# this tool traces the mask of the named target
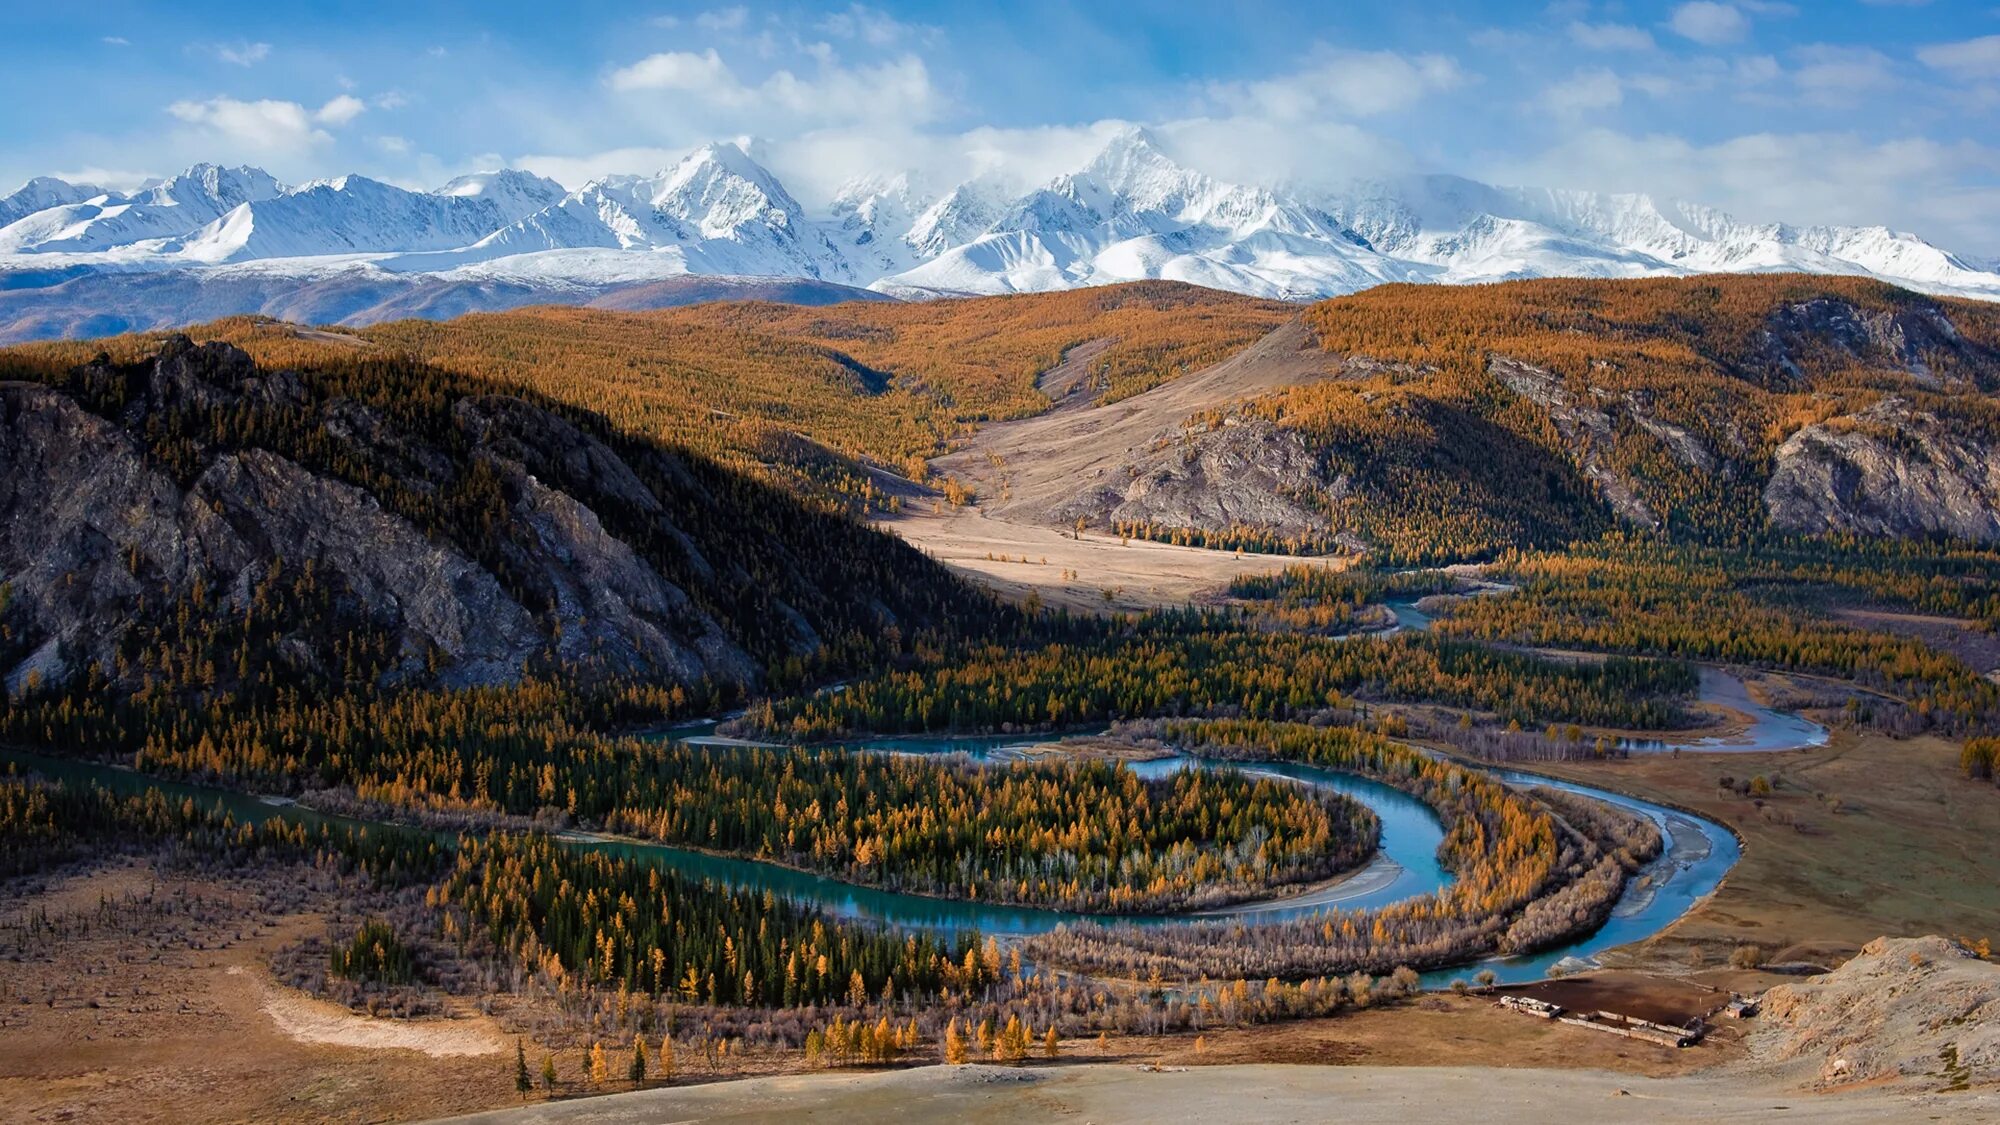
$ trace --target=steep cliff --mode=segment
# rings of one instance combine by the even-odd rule
[[[2000,459],[1992,442],[1934,412],[1916,409],[1904,398],[1889,398],[1864,410],[1800,429],[1777,448],[1773,473],[1763,493],[1773,526],[1804,533],[1847,532],[1883,536],[1945,536],[1981,542],[2000,541]]]
[[[613,432],[599,419],[496,386],[391,360],[302,372],[262,370],[237,348],[172,337],[150,361],[122,366],[100,361],[62,372],[10,366],[0,387],[0,666],[10,692],[89,679],[125,692],[163,683],[224,691],[274,668],[296,683],[491,685],[546,669],[683,684],[756,685],[774,671],[828,665],[952,625],[978,599],[901,543],[735,475],[705,460]]]

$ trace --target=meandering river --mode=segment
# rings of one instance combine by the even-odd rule
[[[1436,860],[1443,829],[1430,807],[1402,791],[1357,775],[1309,766],[1278,763],[1220,763],[1178,755],[1132,765],[1144,775],[1189,768],[1234,768],[1337,791],[1368,805],[1382,821],[1379,853],[1369,864],[1337,884],[1304,895],[1253,902],[1193,915],[1122,917],[976,903],[863,887],[773,864],[641,842],[580,836],[567,839],[568,844],[656,863],[695,877],[817,904],[833,915],[888,925],[952,930],[970,928],[997,935],[1026,935],[1085,920],[1172,926],[1192,918],[1238,917],[1249,924],[1301,916],[1332,908],[1351,910],[1374,907],[1439,890],[1452,879]],[[1523,785],[1552,785],[1626,807],[1656,820],[1671,841],[1663,856],[1634,878],[1610,921],[1596,933],[1575,943],[1528,958],[1508,959],[1431,974],[1426,979],[1435,986],[1490,966],[1502,981],[1538,979],[1565,957],[1587,959],[1611,947],[1646,938],[1669,924],[1716,887],[1740,855],[1735,838],[1717,823],[1595,788],[1497,770],[1500,780]],[[116,792],[136,794],[149,790],[221,805],[243,823],[279,818],[311,824],[366,825],[376,822],[323,813],[285,801],[155,778],[122,768],[0,748],[0,762],[71,782],[94,782]],[[891,753],[963,753],[977,760],[1003,760],[1039,740],[1017,737],[977,739],[887,739],[857,744],[860,749]],[[700,728],[682,727],[668,734],[702,742]]]
[[[1803,716],[1774,709],[1752,699],[1746,683],[1727,670],[1711,665],[1700,665],[1697,699],[1700,703],[1738,714],[1746,720],[1739,726],[1733,724],[1720,733],[1707,734],[1697,731],[1659,736],[1620,737],[1615,746],[1629,753],[1669,753],[1677,751],[1704,753],[1738,753],[1771,752],[1826,745],[1831,735],[1825,726]],[[1396,621],[1395,630],[1427,631],[1434,618],[1417,607],[1417,599],[1400,599],[1386,602]]]

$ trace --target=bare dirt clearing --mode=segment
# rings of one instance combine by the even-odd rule
[[[42,893],[22,894],[16,905],[67,929],[58,949],[27,948],[0,960],[0,1121],[112,1121],[128,1122],[396,1120],[468,1111],[505,1102],[513,1096],[501,1055],[429,1054],[423,1046],[442,1033],[457,1047],[463,1035],[495,1036],[485,1021],[374,1021],[272,984],[264,966],[274,950],[324,926],[318,915],[264,916],[239,886],[158,872],[147,862],[122,859],[57,880]],[[273,1016],[304,1032],[378,1025],[344,1043],[302,1042]],[[105,906],[151,892],[155,899],[207,904],[166,913]]]
[[[1101,340],[1075,348],[1037,383],[1059,403],[1055,409],[1029,418],[983,426],[963,447],[931,463],[935,473],[973,484],[990,514],[1033,525],[1069,521],[1056,515],[1068,500],[1094,487],[1119,484],[1128,467],[1182,432],[1192,416],[1282,389],[1337,376],[1343,361],[1325,352],[1300,320],[1293,320],[1224,361],[1129,398],[1100,406],[1089,389],[1087,365],[1104,348]]]
[[[1006,1070],[982,1066],[861,1074],[808,1075],[640,1093],[496,1112],[465,1120],[518,1125],[771,1121],[800,1117],[837,1121],[1006,1121],[1071,1119],[1088,1122],[1229,1121],[1393,1122],[1463,1120],[1505,1125],[1543,1125],[1552,1120],[1648,1122],[1809,1120],[1830,1125],[1900,1118],[1967,1122],[2000,1120],[2000,1099],[1988,1094],[1895,1095],[1874,1091],[1817,1096],[1705,1077],[1656,1079],[1586,1070],[1500,1070],[1472,1067],[1316,1067],[1261,1064],[1162,1070],[1102,1065]]]
[[[500,1054],[506,1045],[504,1037],[486,1021],[399,1020],[371,1018],[260,980],[265,994],[260,1008],[282,1032],[299,1042],[372,1049],[395,1049],[415,1051],[437,1059]]]
[[[1226,552],[1115,537],[1086,531],[1080,539],[1054,528],[995,518],[976,506],[935,512],[908,510],[876,521],[950,568],[1014,601],[1036,594],[1045,604],[1092,612],[1124,611],[1222,600],[1229,582],[1238,576],[1271,573],[1295,564],[1340,568],[1349,564],[1343,559]]]

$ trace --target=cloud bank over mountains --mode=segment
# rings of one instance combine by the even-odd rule
[[[942,184],[996,176],[1018,194],[1078,167],[1125,121],[1144,121],[1188,167],[1222,180],[1318,191],[1366,178],[1447,173],[1484,181],[1701,200],[1755,223],[1892,226],[1984,260],[2000,257],[2000,9],[1966,0],[1887,4],[1704,0],[1498,6],[1468,1],[1328,13],[1254,0],[1222,14],[1148,2],[1115,14],[1044,0],[992,11],[897,5],[674,6],[634,15],[580,14],[499,0],[472,19],[383,7],[381,20],[299,13],[288,23],[244,2],[225,34],[203,34],[140,11],[112,36],[79,15],[0,25],[22,49],[0,86],[12,120],[0,187],[43,173],[128,191],[201,160],[262,166],[291,183],[356,173],[412,190],[499,166],[534,171],[573,189],[609,175],[652,175],[707,140],[736,137],[810,209],[825,209],[849,180],[898,168]],[[55,75],[96,74],[111,97],[48,100]]]
[[[410,315],[444,316],[535,302],[681,303],[696,291],[658,283],[699,279],[763,279],[808,284],[815,298],[983,296],[1162,278],[1290,301],[1314,299],[1393,282],[1456,284],[1541,276],[1626,277],[1776,271],[1869,275],[1928,292],[2000,300],[2000,272],[1893,228],[1746,223],[1699,203],[1640,195],[1494,186],[1450,175],[1403,174],[1354,178],[1335,187],[1227,181],[1190,168],[1151,130],[1129,125],[1108,131],[1075,166],[1038,182],[998,161],[957,182],[921,170],[885,168],[848,180],[825,206],[809,207],[739,142],[704,144],[651,175],[606,175],[574,189],[518,168],[461,176],[431,191],[413,191],[356,174],[287,187],[262,169],[205,164],[131,194],[42,176],[0,201],[0,340],[150,328],[239,312],[356,323]]]

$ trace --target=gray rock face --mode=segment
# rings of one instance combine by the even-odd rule
[[[1190,430],[1127,462],[1114,480],[1096,481],[1054,509],[1057,520],[1067,523],[1081,517],[1101,528],[1122,520],[1173,528],[1253,528],[1289,537],[1324,534],[1330,527],[1324,516],[1300,500],[1321,487],[1315,455],[1298,433],[1282,430],[1266,419],[1231,416],[1219,427],[1202,431]]]
[[[18,691],[32,674],[49,683],[67,678],[75,661],[102,660],[106,667],[122,630],[118,624],[144,589],[133,571],[144,568],[174,581],[187,581],[193,573],[185,496],[172,481],[149,466],[137,444],[114,425],[83,410],[65,396],[36,384],[0,383],[0,581],[5,584],[9,626],[34,652],[3,669],[10,691]]]
[[[1947,316],[1935,306],[1915,306],[1894,311],[1867,310],[1839,298],[1824,297],[1788,306],[1769,318],[1762,339],[1765,358],[1774,373],[1792,381],[1805,378],[1796,357],[1807,351],[1835,351],[1851,358],[1898,366],[1933,387],[1940,383],[1924,357],[1935,352],[1958,350],[1963,340]]]
[[[697,601],[614,533],[591,503],[613,505],[682,549],[685,573],[710,577],[717,571],[688,538],[664,520],[661,501],[620,454],[548,411],[503,395],[465,398],[450,415],[463,444],[403,431],[362,403],[339,399],[313,403],[294,374],[261,372],[241,351],[222,345],[197,347],[178,337],[151,363],[135,369],[85,368],[78,375],[94,400],[123,412],[107,418],[60,389],[36,383],[0,383],[0,619],[7,624],[0,665],[8,690],[74,681],[94,666],[104,681],[130,688],[145,675],[126,649],[135,631],[182,606],[208,622],[243,618],[277,576],[310,574],[325,602],[311,628],[365,628],[390,639],[388,681],[460,686],[515,681],[540,660],[683,682],[753,683],[762,668]],[[141,441],[138,426],[177,410],[228,411],[250,405],[297,412],[338,455],[418,495],[435,497],[472,479],[490,481],[506,518],[472,541],[420,527],[363,487],[258,447],[205,449],[194,466],[166,463]],[[302,634],[280,638],[277,648],[302,672],[327,672],[329,637]],[[797,611],[774,600],[773,612],[794,625],[794,650],[810,653],[819,640]],[[671,461],[648,465],[654,479],[674,479]]]
[[[1989,445],[1953,431],[1935,415],[1914,410],[1904,399],[1890,398],[1864,411],[1800,429],[1779,447],[1763,499],[1773,526],[1803,533],[1846,532],[1889,536],[1944,535],[1984,542],[2000,541],[2000,460]]]
[[[384,511],[370,495],[348,484],[315,475],[269,451],[253,450],[220,458],[196,481],[186,509],[196,545],[195,570],[219,590],[229,591],[227,605],[240,609],[276,559],[296,560],[338,577],[348,593],[377,619],[392,618],[401,636],[406,675],[420,671],[427,651],[442,656],[440,681],[451,686],[510,681],[542,646],[541,634],[529,612],[504,592],[493,576],[457,549],[434,542],[404,520]]]
[[[1616,440],[1610,410],[1615,409],[1615,395],[1601,388],[1590,388],[1586,396],[1573,395],[1555,373],[1503,356],[1494,356],[1488,368],[1507,388],[1544,408],[1562,436],[1584,476],[1593,483],[1609,505],[1625,521],[1644,528],[1658,528],[1660,521],[1627,481],[1607,467],[1602,459]]]

